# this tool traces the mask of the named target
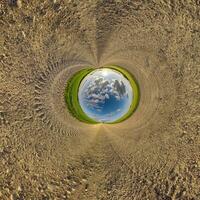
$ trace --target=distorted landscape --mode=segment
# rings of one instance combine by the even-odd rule
[[[0,0],[0,200],[8,200],[63,200],[176,200],[200,200],[200,0],[92,0],[88,1],[62,0]],[[136,110],[130,117],[120,123],[110,124],[90,124],[79,121],[68,111],[64,95],[67,81],[78,71],[91,66],[97,69],[108,65],[121,66],[133,74],[138,83],[140,90],[140,99]]]

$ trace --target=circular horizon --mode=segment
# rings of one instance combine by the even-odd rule
[[[85,114],[89,117],[98,122],[105,123],[109,123],[114,122],[124,116],[129,110],[131,106],[134,94],[133,95],[133,90],[129,81],[123,74],[118,71],[114,69],[106,68],[102,68],[100,69],[96,69],[85,76],[81,82],[79,87],[78,96],[79,102],[82,109]]]
[[[76,118],[80,121],[91,124],[103,123],[110,124],[118,123],[123,121],[130,117],[136,109],[139,103],[140,94],[139,87],[136,80],[130,72],[123,68],[115,65],[111,65],[96,69],[93,67],[88,67],[81,70],[75,73],[67,82],[65,93],[65,99],[67,107],[70,113]]]

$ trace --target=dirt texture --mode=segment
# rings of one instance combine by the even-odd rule
[[[50,199],[97,200],[200,200],[200,0],[143,0],[131,1],[93,0],[89,1],[55,0],[0,0],[0,199],[23,200],[46,200]],[[77,71],[89,66],[100,67],[112,64],[121,66],[132,72],[138,81],[141,93],[141,99],[137,110],[130,118],[121,123],[113,125],[90,125],[79,122],[70,115],[66,107],[64,95],[67,80]]]

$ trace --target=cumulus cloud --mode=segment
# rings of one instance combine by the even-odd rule
[[[93,81],[90,82],[86,90],[85,89],[85,94],[87,102],[88,105],[93,107],[94,108],[98,108],[98,112],[100,108],[100,104],[102,104],[106,101],[105,100],[110,98],[110,96],[114,96],[117,100],[119,100],[125,96],[126,94],[127,96],[126,88],[123,82],[115,79],[107,80],[106,81],[104,77],[100,77],[96,76]]]
[[[114,83],[113,88],[114,86],[115,91],[116,90],[120,97],[121,97],[126,93],[126,89],[124,83],[123,84],[122,80],[120,84],[119,80],[115,80]]]

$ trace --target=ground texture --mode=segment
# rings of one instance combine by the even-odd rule
[[[0,0],[0,199],[39,199],[106,200],[200,200],[200,61],[200,0],[182,0],[94,1],[33,0],[29,1],[21,0]],[[140,86],[141,96],[140,103],[137,110],[132,117],[121,123],[113,125],[90,125],[79,122],[70,115],[66,108],[64,93],[67,81],[72,74],[86,66],[94,66],[99,67],[111,64],[120,65],[134,74]]]

